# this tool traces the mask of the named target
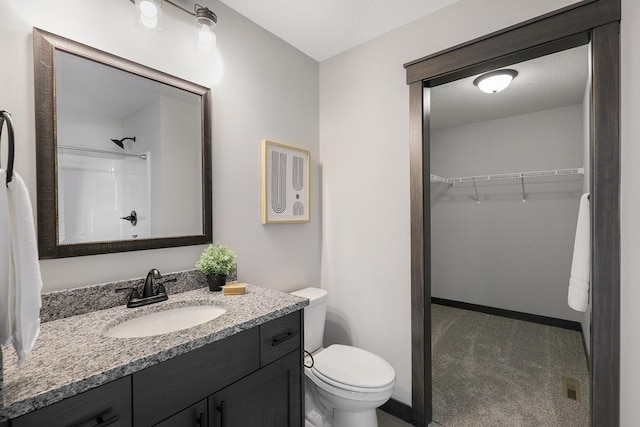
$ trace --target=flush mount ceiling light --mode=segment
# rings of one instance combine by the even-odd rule
[[[164,2],[171,4],[195,17],[196,24],[198,29],[197,42],[197,46],[201,51],[208,52],[216,47],[216,35],[214,31],[217,21],[217,17],[213,11],[196,3],[193,12],[185,8],[171,0],[164,0]],[[156,30],[160,30],[160,19],[162,11],[162,0],[129,0],[135,4],[139,15],[138,22],[145,28]]]
[[[518,74],[518,72],[512,69],[504,69],[490,72],[482,75],[476,78],[472,83],[485,93],[496,93],[501,91],[508,87],[512,81]]]

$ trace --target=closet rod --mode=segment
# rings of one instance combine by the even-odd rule
[[[148,155],[144,154],[122,153],[118,152],[89,148],[72,146],[62,145],[58,145],[58,149],[65,149],[69,150],[90,152],[102,154],[129,157],[136,157],[142,159],[146,159]]]

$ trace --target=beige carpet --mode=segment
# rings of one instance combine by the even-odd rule
[[[579,332],[470,311],[432,304],[433,390],[433,420],[446,427],[478,427],[482,426],[529,427],[589,427],[589,375],[581,337]],[[580,386],[580,402],[563,397],[563,377],[577,379]]]

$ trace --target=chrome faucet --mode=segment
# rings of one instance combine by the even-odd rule
[[[146,278],[143,290],[142,298],[147,298],[152,297],[158,295],[154,291],[154,279],[158,279],[163,278],[158,270],[154,268],[149,271]]]

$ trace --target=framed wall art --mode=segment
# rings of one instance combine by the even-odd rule
[[[309,207],[310,195],[310,152],[305,150],[266,140],[262,140],[262,224],[279,223],[302,223],[310,221],[310,211]]]

